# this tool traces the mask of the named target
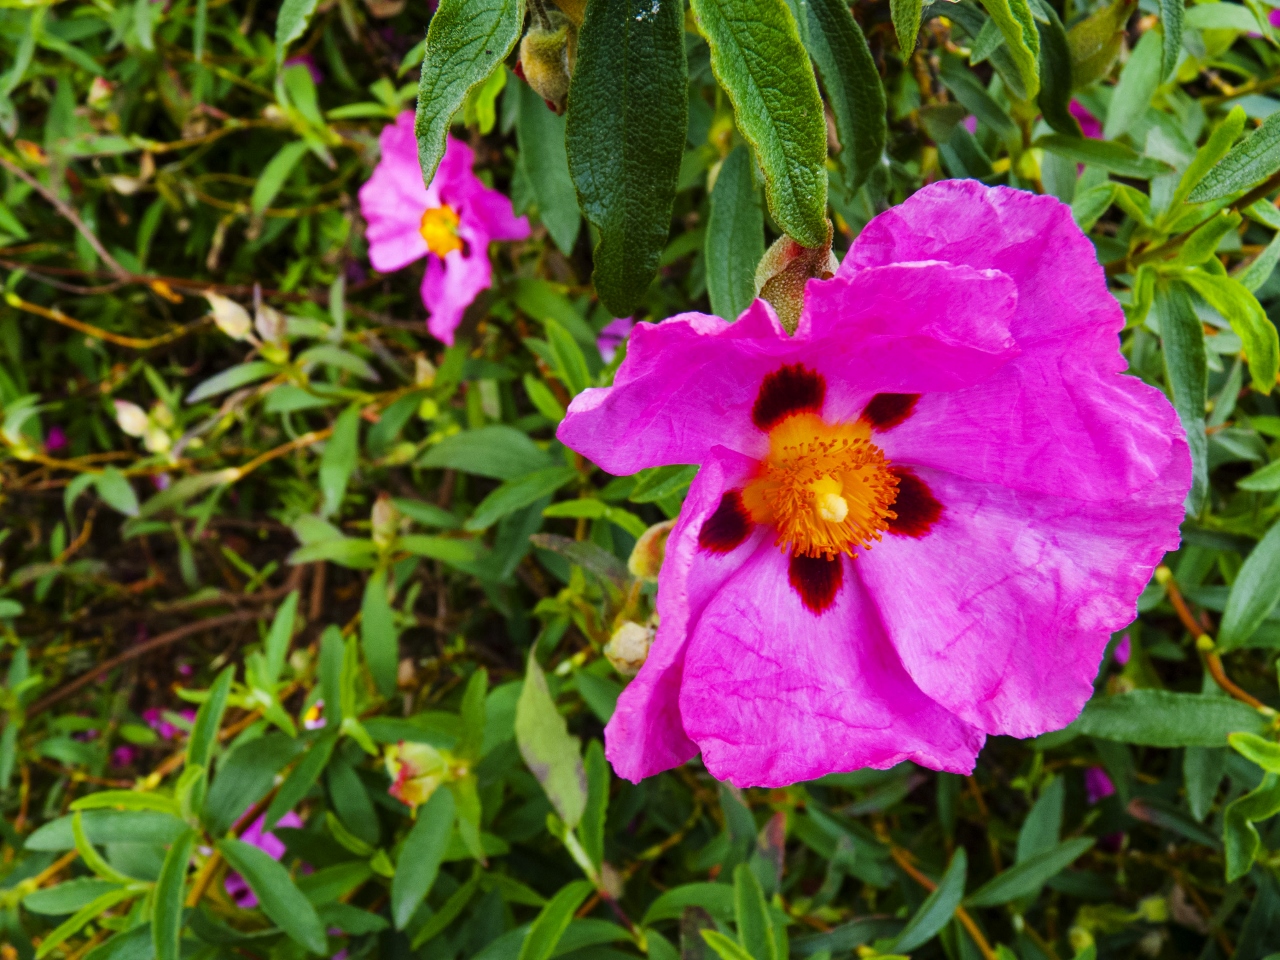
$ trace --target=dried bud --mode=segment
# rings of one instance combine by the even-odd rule
[[[371,512],[372,540],[381,549],[387,549],[395,539],[397,534],[401,515],[389,496],[382,493],[376,500]]]
[[[254,326],[260,338],[267,343],[281,345],[285,343],[286,335],[286,319],[284,315],[267,304],[259,303],[254,320]]]
[[[624,676],[635,676],[643,665],[647,657],[654,635],[654,630],[631,621],[626,621],[615,631],[608,644],[603,648],[603,652],[618,673]]]
[[[636,542],[628,560],[628,569],[633,576],[639,579],[656,583],[664,559],[667,540],[676,521],[670,520],[649,527]]]
[[[140,406],[128,401],[116,400],[114,404],[116,419],[119,426],[127,435],[135,437],[142,437],[147,431],[149,424],[147,415]]]
[[[838,263],[831,251],[833,228],[828,219],[825,240],[822,246],[814,248],[804,247],[786,235],[779,238],[767,251],[757,267],[755,278],[756,295],[772,305],[785,329],[790,333],[794,333],[799,323],[805,286],[810,279],[828,279],[838,268]]]
[[[392,796],[414,809],[424,803],[442,784],[466,776],[469,772],[466,764],[454,758],[448,753],[424,743],[400,741],[397,745],[387,747],[385,755],[386,768],[393,782],[388,792]]]
[[[547,25],[532,24],[520,45],[519,73],[556,114],[563,113],[576,56],[577,31],[569,19],[556,9],[548,12]]]
[[[231,299],[209,292],[204,294],[209,303],[216,324],[223,333],[235,340],[244,340],[249,334],[252,324],[249,314],[243,307]]]
[[[90,86],[87,99],[88,105],[97,110],[103,110],[109,103],[114,90],[113,85],[103,77],[95,77]]]

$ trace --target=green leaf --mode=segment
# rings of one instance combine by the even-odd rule
[[[106,467],[102,473],[92,478],[99,496],[112,508],[127,516],[137,516],[139,512],[139,502],[134,489],[126,477],[118,470],[112,467]]]
[[[1261,848],[1261,840],[1253,823],[1268,819],[1280,812],[1280,776],[1269,772],[1256,789],[1229,804],[1224,811],[1224,841],[1226,865],[1226,878],[1229,883],[1237,880],[1249,872]]]
[[[418,466],[433,468],[450,468],[464,472],[501,480],[513,480],[534,470],[543,469],[554,465],[555,460],[525,433],[510,426],[498,424],[460,432],[446,438],[430,448],[418,461]]]
[[[1262,468],[1237,481],[1237,487],[1245,490],[1263,492],[1269,492],[1280,490],[1280,461],[1273,461]]]
[[[274,784],[276,775],[303,749],[300,741],[283,733],[276,732],[239,744],[220,760],[203,808],[203,818],[213,835],[223,835],[255,803],[265,796]]]
[[[345,497],[347,486],[358,459],[360,407],[353,405],[342,412],[334,422],[333,430],[322,453],[319,470],[319,481],[322,503],[320,513],[322,517],[332,516],[338,511]]]
[[[486,530],[503,517],[515,511],[531,505],[577,478],[577,471],[570,467],[554,467],[534,472],[516,480],[505,483],[488,495],[477,507],[473,515],[464,525],[464,529],[475,532]]]
[[[1177,263],[1188,265],[1198,265],[1207,262],[1213,255],[1224,237],[1238,228],[1242,220],[1241,214],[1234,211],[1222,211],[1202,223],[1183,243],[1177,257]]]
[[[1072,69],[1070,49],[1065,29],[1057,13],[1048,2],[1040,2],[1036,7],[1044,15],[1036,19],[1040,44],[1040,91],[1037,101],[1045,120],[1054,131],[1064,135],[1081,137],[1082,133],[1078,122],[1069,109],[1072,91]]]
[[[699,931],[700,935],[722,960],[764,960],[764,958],[755,958],[734,941],[717,930],[704,928]]]
[[[1275,385],[1280,365],[1280,338],[1275,327],[1253,294],[1235,279],[1192,270],[1179,273],[1179,278],[1189,285],[1230,323],[1233,331],[1240,337],[1249,366],[1252,388],[1264,394],[1269,393]]]
[[[1148,180],[1154,176],[1170,173],[1171,169],[1163,162],[1140,155],[1131,148],[1121,143],[1065,136],[1056,132],[1039,137],[1032,145],[1077,163],[1091,164],[1122,176]]]
[[[430,183],[444,154],[449,125],[471,90],[484,82],[505,59],[519,38],[525,19],[524,0],[441,0],[430,20],[420,77],[415,122],[419,159],[425,183]]]
[[[417,818],[400,851],[391,885],[390,897],[391,913],[396,929],[403,930],[433,885],[453,831],[455,815],[453,794],[448,790],[441,789],[435,791],[417,813]]]
[[[555,374],[574,397],[591,385],[590,370],[581,348],[565,328],[553,320],[548,319],[543,322],[554,361]]]
[[[735,909],[734,888],[724,883],[689,883],[664,891],[651,903],[644,916],[642,925],[647,927],[662,920],[680,919],[686,907],[698,906],[708,911],[714,918],[727,921],[733,918]]]
[[[1149,108],[1151,99],[1159,84],[1161,73],[1162,37],[1159,31],[1151,30],[1144,33],[1125,64],[1115,89],[1104,127],[1104,136],[1108,141],[1128,132],[1137,121]]]
[[[558,711],[550,693],[545,676],[536,660],[536,644],[529,656],[526,677],[516,709],[515,734],[519,750],[526,764],[542,786],[558,815],[569,829],[575,828],[583,818],[588,794],[588,785],[580,751],[580,739],[569,734],[565,719]]]
[[[802,33],[807,48],[816,65],[832,113],[841,150],[837,158],[846,192],[854,193],[874,168],[881,163],[887,135],[885,94],[877,66],[861,29],[844,0],[807,0],[804,4],[808,29]]]
[[[735,911],[739,943],[747,954],[760,960],[778,960],[778,951],[773,929],[773,923],[763,889],[753,870],[746,864],[739,864],[733,871]]]
[[[476,870],[469,879],[456,889],[443,904],[414,935],[411,946],[416,950],[442,932],[458,917],[467,905],[478,888],[481,875],[478,864]]]
[[[1276,587],[1280,579],[1280,524],[1273,524],[1249,554],[1231,586],[1219,629],[1218,646],[1221,651],[1228,651],[1244,645],[1276,607],[1280,594]]]
[[[1280,773],[1280,744],[1249,733],[1234,733],[1228,738],[1231,746],[1244,757],[1259,766],[1268,773]]]
[[[43,937],[39,947],[35,953],[36,960],[41,960],[95,918],[123,901],[137,897],[143,891],[132,887],[119,887],[114,890],[104,894],[85,906],[65,922]]]
[[[437,560],[456,565],[464,565],[473,562],[479,557],[481,550],[479,541],[445,537],[412,534],[400,537],[396,542],[397,547],[415,555]]]
[[[187,747],[186,762],[187,767],[208,767],[234,678],[235,668],[234,664],[223,669],[211,687],[207,698],[198,710]]]
[[[217,848],[232,868],[241,874],[258,900],[262,912],[295,942],[314,953],[327,955],[327,943],[324,927],[310,902],[295,885],[285,867],[264,851],[247,843],[233,839],[224,839],[217,842]]]
[[[1049,879],[1058,874],[1092,847],[1096,840],[1091,837],[1078,837],[1061,843],[1053,849],[1023,861],[995,876],[966,899],[964,904],[975,907],[987,907],[1003,904],[1036,890]]]
[[[284,602],[277,611],[265,642],[265,660],[267,667],[266,682],[273,684],[278,681],[282,672],[293,634],[299,595],[299,591],[295,590],[289,593]]]
[[[564,407],[545,383],[531,374],[524,374],[522,381],[526,393],[537,410],[544,416],[555,423],[559,423],[564,417],[566,412]]]
[[[173,843],[166,855],[156,884],[152,923],[152,939],[156,960],[177,960],[181,955],[181,942],[186,874],[197,836],[194,831],[189,830]]]
[[[1273,113],[1250,136],[1230,150],[1200,181],[1189,195],[1190,201],[1196,203],[1220,199],[1258,184],[1280,169],[1280,113]]]
[[[1061,777],[1055,777],[1043,788],[1039,797],[1033,805],[1019,832],[1017,847],[1017,861],[1022,862],[1056,847],[1060,840],[1065,796],[1065,780]]]
[[[450,511],[431,503],[411,498],[392,498],[392,502],[399,511],[416,522],[425,526],[433,526],[445,529],[454,529],[461,526],[460,520]],[[516,431],[522,438],[526,436]]]
[[[732,102],[739,129],[753,148],[763,170],[769,210],[779,227],[804,246],[819,247],[826,239],[826,132],[823,109],[814,75],[786,0],[691,0],[691,6],[710,47],[713,72]]]
[[[586,803],[579,829],[580,843],[591,862],[598,872],[604,861],[605,826],[608,808],[610,776],[609,767],[600,741],[593,739],[586,749],[585,772],[588,786]]]
[[[30,912],[50,916],[65,916],[74,913],[105,894],[119,889],[119,885],[109,881],[93,878],[80,878],[62,883],[57,886],[34,890],[26,895],[22,900],[22,906]]]
[[[187,396],[185,402],[189,404],[236,389],[271,376],[280,369],[274,364],[263,361],[251,361],[233,366],[198,384]]]
[[[706,281],[712,312],[732,322],[747,308],[755,297],[755,269],[764,253],[764,217],[758,190],[754,182],[751,153],[745,145],[738,145],[723,161],[710,196],[710,212],[705,241]],[[830,0],[815,0],[824,3]]]
[[[280,191],[298,163],[309,149],[305,141],[299,140],[288,143],[277,152],[262,170],[255,182],[250,201],[251,210],[256,215],[260,215],[269,207]]]
[[[1228,152],[1243,130],[1247,117],[1243,108],[1237,104],[1214,129],[1180,178],[1169,207],[1170,214],[1179,209],[1182,203],[1205,176]]]
[[[948,55],[942,58],[940,75],[943,82],[961,104],[993,131],[1012,148],[1020,144],[1021,136],[1019,129],[1007,112],[991,95],[959,57]]]
[[[947,870],[938,885],[929,895],[908,922],[890,948],[893,952],[908,953],[922,946],[940,932],[952,918],[963,897],[967,871],[967,857],[964,847],[956,849]]]
[[[108,790],[88,795],[78,799],[70,805],[70,811],[78,811],[101,809],[148,810],[158,811],[175,816],[180,816],[180,805],[171,797],[154,793],[145,793],[129,790]]]
[[[1280,260],[1280,232],[1278,232],[1264,249],[1246,268],[1237,278],[1246,289],[1255,294],[1270,278]]]
[[[578,908],[592,891],[592,885],[586,881],[574,881],[561,888],[556,894],[541,910],[533,922],[520,948],[518,960],[550,960],[555,951],[556,947]]]
[[[398,634],[388,596],[387,572],[385,568],[380,568],[371,575],[365,586],[361,609],[361,633],[362,649],[371,674],[381,694],[389,698],[395,693],[399,658],[398,651]]]
[[[277,15],[275,44],[277,69],[283,63],[288,46],[303,35],[318,4],[318,0],[283,0]]]
[[[982,0],[983,5],[1000,30],[1006,41],[1006,47],[1014,62],[1025,87],[1026,99],[1034,100],[1040,90],[1039,67],[1040,44],[1038,32],[1027,0]]]
[[[516,129],[519,160],[537,206],[538,215],[556,245],[566,256],[571,255],[581,229],[581,218],[575,186],[569,168],[566,146],[566,121],[548,108],[536,92],[526,83],[518,81],[508,86],[518,103]]]
[[[1161,83],[1171,79],[1177,64],[1182,44],[1185,14],[1186,12],[1184,0],[1159,0],[1162,41],[1162,51],[1160,75]]]
[[[280,819],[303,799],[317,781],[327,764],[337,743],[338,732],[329,730],[314,743],[281,785],[265,813],[263,831],[270,831]],[[326,698],[326,710],[329,703]]]
[[[1193,463],[1193,482],[1187,498],[1187,508],[1193,514],[1198,514],[1208,494],[1208,441],[1205,431],[1205,410],[1207,391],[1206,351],[1202,325],[1184,288],[1180,285],[1161,282],[1156,285],[1153,305],[1159,320],[1166,376],[1172,395],[1173,403],[1187,436]]]
[[[1238,731],[1261,733],[1266,729],[1267,720],[1254,709],[1240,702],[1222,697],[1148,689],[1140,689],[1125,693],[1093,699],[1069,729],[1086,735],[1138,745],[1168,748],[1188,746],[1211,747],[1227,746],[1229,734]]]
[[[588,4],[579,37],[566,114],[566,144],[570,171],[584,216],[600,231],[593,255],[593,281],[601,302],[615,316],[629,316],[642,300],[656,272],[670,230],[672,209],[688,123],[687,67],[682,0],[615,0]]]
[[[131,843],[136,844],[166,845],[175,841],[188,827],[182,820],[169,814],[156,811],[89,810],[82,813],[64,816],[43,825],[26,838],[24,845],[25,851],[67,851],[76,847],[72,823],[76,816],[80,817],[83,831],[89,842],[95,844]]]
[[[903,60],[908,59],[916,47],[922,18],[922,0],[890,0],[891,15]]]

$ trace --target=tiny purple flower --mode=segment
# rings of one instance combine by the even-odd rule
[[[48,433],[45,444],[45,448],[48,453],[53,453],[59,451],[67,446],[67,439],[66,434],[62,427],[58,426],[52,426]]]
[[[1103,767],[1094,766],[1087,769],[1085,773],[1085,786],[1089,805],[1095,805],[1116,792],[1115,786]]]
[[[1131,655],[1131,641],[1129,633],[1125,633],[1116,646],[1113,655],[1115,662],[1119,665],[1123,667],[1129,662]]]
[[[133,747],[126,745],[121,745],[114,749],[111,756],[111,764],[113,768],[126,768],[132,765],[135,759],[135,751]]]
[[[627,337],[635,325],[635,321],[629,317],[615,319],[603,328],[598,336],[597,345],[603,359],[608,363],[612,361],[618,348]]]

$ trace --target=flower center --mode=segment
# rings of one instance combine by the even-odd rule
[[[464,244],[458,233],[459,217],[453,208],[447,204],[424,210],[420,223],[420,233],[430,252],[441,258],[454,251],[463,249]]]
[[[870,441],[870,426],[865,422],[829,424],[816,414],[806,412],[789,415],[769,431],[770,450],[742,491],[742,502],[753,522],[776,526],[776,544],[795,556],[833,558],[842,552],[853,556],[855,546],[867,550],[896,515],[891,509],[897,497],[899,478],[892,473],[881,449]]]

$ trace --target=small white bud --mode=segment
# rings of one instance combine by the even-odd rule
[[[619,673],[624,676],[633,676],[637,674],[647,658],[655,634],[652,629],[631,621],[625,621],[614,633],[609,642],[603,649],[604,654]]]
[[[128,436],[141,437],[146,433],[149,423],[147,415],[140,406],[128,401],[115,400],[114,405],[117,422],[120,427]]]
[[[285,342],[286,326],[286,319],[284,315],[267,304],[260,304],[256,312],[254,323],[255,328],[258,334],[264,341],[274,344],[281,344]]]
[[[235,340],[244,340],[249,333],[252,323],[249,314],[243,307],[231,299],[212,293],[206,293],[205,296],[210,305],[215,322],[220,330]]]

